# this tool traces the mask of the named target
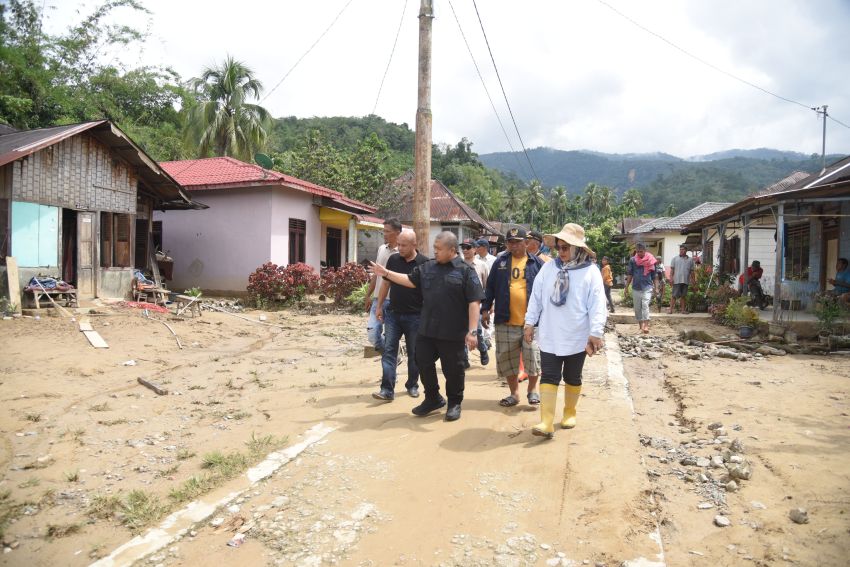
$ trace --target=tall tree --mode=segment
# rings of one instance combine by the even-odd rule
[[[641,193],[639,190],[632,188],[625,192],[621,200],[621,205],[623,208],[624,212],[629,211],[633,211],[633,213],[624,216],[633,216],[639,213],[643,207],[643,198]]]
[[[200,76],[189,81],[198,99],[188,110],[187,137],[198,145],[200,155],[232,156],[248,161],[254,152],[264,148],[271,119],[267,110],[258,104],[248,103],[252,99],[259,99],[263,87],[261,82],[253,77],[253,72],[247,65],[228,56],[221,65],[206,68]]]
[[[599,209],[602,196],[601,191],[601,187],[595,183],[589,183],[585,188],[583,200],[583,205],[587,213],[591,215],[595,214]]]
[[[601,215],[608,215],[616,208],[617,204],[616,195],[611,187],[603,186],[599,188],[599,202],[595,212]]]

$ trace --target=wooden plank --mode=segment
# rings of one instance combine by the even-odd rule
[[[80,319],[79,324],[79,329],[81,332],[86,331],[93,331],[93,329],[89,320],[87,319]]]
[[[108,344],[104,340],[96,331],[90,330],[92,331],[82,331],[92,346],[96,348],[108,348]]]
[[[157,288],[162,288],[163,284],[156,259],[156,256],[153,244],[152,234],[149,230],[147,237],[148,242],[147,246],[148,250],[148,259],[155,284]]]
[[[141,377],[137,378],[138,383],[150,389],[159,395],[168,395],[168,390],[163,388],[160,386]]]
[[[22,297],[19,278],[19,272],[17,262],[15,257],[7,256],[6,259],[9,297],[9,301],[15,305],[15,309],[17,313],[21,313],[21,309]]]

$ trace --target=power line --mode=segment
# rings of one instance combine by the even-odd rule
[[[404,21],[404,17],[408,0],[405,0],[399,24],[388,62],[382,78],[380,84],[373,109],[372,114],[375,114],[384,83],[390,67],[396,47],[400,32]]]
[[[523,166],[521,161],[516,153],[509,136],[506,130],[487,87],[482,74],[471,49],[454,8],[451,0],[447,0],[452,11],[462,37],[464,41],[482,85],[505,138],[512,153],[517,160],[519,169],[522,170]]]
[[[278,82],[260,101],[260,104],[267,99],[284,81],[305,57],[306,57],[328,32],[334,25],[353,0],[349,0],[343,7],[328,26],[309,48],[306,51],[295,63]]]
[[[526,158],[532,173],[535,179],[539,180],[531,161],[520,133],[506,94],[488,39],[478,10],[476,1],[472,0],[485,41],[504,98],[516,132]]]
[[[816,110],[812,106],[800,102],[780,95],[751,82],[721,68],[705,60],[674,43],[663,36],[646,27],[603,0],[596,1],[606,7],[621,17],[637,27],[655,37],[691,58],[712,69],[733,79],[765,93],[783,101],[800,106],[809,110]],[[830,116],[831,119],[845,127],[850,128],[848,125]]]

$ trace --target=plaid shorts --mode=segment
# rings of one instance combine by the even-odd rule
[[[536,339],[529,345],[523,338],[523,327],[504,324],[495,324],[496,334],[497,371],[500,378],[505,378],[509,376],[519,375],[520,359],[521,354],[526,373],[531,376],[540,376],[540,351]]]

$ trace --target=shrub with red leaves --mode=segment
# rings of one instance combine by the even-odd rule
[[[301,263],[293,264],[286,266],[278,266],[271,262],[267,262],[250,275],[247,289],[249,293],[257,299],[259,303],[278,301],[285,303],[302,299],[306,294],[316,292],[319,286],[319,277],[311,266]]]
[[[368,281],[369,275],[362,265],[354,262],[350,262],[338,268],[328,268],[324,273],[322,278],[321,289],[323,293],[334,298],[335,303],[340,304],[344,304],[348,296],[354,291]]]

